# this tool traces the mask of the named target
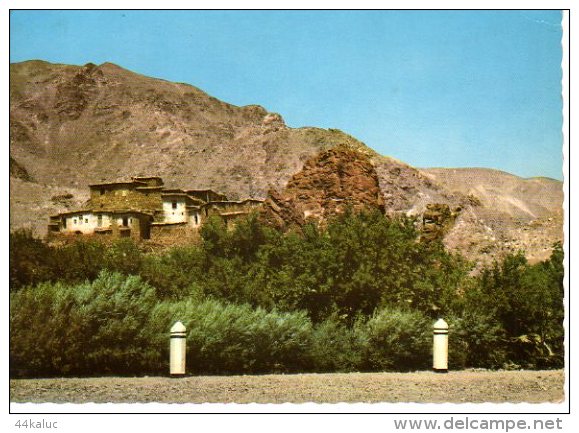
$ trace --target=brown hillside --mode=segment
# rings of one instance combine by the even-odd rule
[[[502,171],[480,168],[468,168],[452,169],[435,168],[421,170],[427,175],[450,191],[466,195],[471,203],[476,204],[463,213],[445,240],[448,246],[456,249],[472,258],[491,257],[500,252],[525,251],[528,259],[534,262],[548,258],[551,252],[551,247],[554,242],[563,240],[563,187],[562,182],[547,178],[536,178],[524,179]]]
[[[10,112],[11,156],[35,176],[38,182],[73,187],[135,175],[155,174],[167,179],[168,186],[185,185],[192,188],[215,188],[233,197],[257,196],[264,198],[268,184],[281,187],[305,160],[318,151],[344,141],[353,143],[357,140],[338,131],[327,131],[314,128],[288,129],[281,117],[257,105],[238,107],[219,101],[193,86],[145,77],[108,63],[98,66],[90,64],[78,67],[32,61],[10,65],[11,83],[11,108]]]
[[[552,216],[553,213],[562,212],[563,194],[563,187],[562,182],[547,178],[533,178],[525,179],[497,170],[478,168],[471,168],[449,169],[432,168],[422,170],[451,190],[475,197],[486,207],[491,207],[497,211],[522,220],[530,220]]]
[[[445,245],[476,260],[487,261],[505,251],[524,247],[532,258],[546,258],[553,242],[561,239],[561,211],[562,196],[560,182],[543,180],[524,180],[514,176],[476,169],[444,170],[420,170],[389,157],[379,155],[356,139],[338,130],[313,128],[288,128],[281,116],[256,105],[239,107],[217,100],[196,87],[143,76],[111,64],[76,66],[52,64],[40,61],[30,61],[10,65],[10,85],[11,229],[29,226],[38,234],[44,234],[49,214],[73,208],[87,199],[88,184],[142,175],[162,176],[167,186],[221,191],[231,198],[265,198],[268,190],[282,191],[292,176],[302,170],[304,163],[322,152],[340,145],[354,149],[370,158],[380,188],[386,213],[404,213],[420,217],[434,209],[452,209],[453,223],[445,222]],[[322,170],[318,174],[319,182],[332,182],[336,175]],[[322,212],[333,203],[329,194],[317,212]]]

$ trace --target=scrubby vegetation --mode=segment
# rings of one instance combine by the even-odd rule
[[[10,354],[13,373],[33,376],[122,374],[133,375],[166,373],[168,354],[168,329],[178,319],[187,326],[188,372],[200,374],[223,374],[320,371],[404,371],[430,368],[431,324],[440,315],[450,323],[450,368],[476,367],[497,368],[554,368],[563,366],[563,250],[556,244],[552,257],[543,263],[528,265],[522,253],[508,256],[474,277],[470,275],[470,264],[460,257],[449,253],[439,243],[421,243],[412,218],[385,218],[379,212],[341,215],[322,228],[312,224],[284,234],[261,224],[255,215],[247,218],[228,231],[218,218],[203,226],[200,244],[172,248],[162,253],[144,253],[131,240],[120,240],[108,245],[92,241],[80,241],[59,247],[51,246],[23,231],[10,234]]]

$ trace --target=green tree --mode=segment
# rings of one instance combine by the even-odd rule
[[[419,312],[414,311],[390,308],[378,310],[366,323],[358,326],[359,332],[365,334],[367,343],[365,353],[365,367],[372,370],[382,370],[405,371],[418,370],[427,368],[431,365],[432,353],[431,349],[432,321]]]
[[[563,320],[564,316],[563,301],[563,252],[560,245],[555,245],[553,253],[549,260],[533,265],[529,265],[522,252],[506,256],[501,262],[495,262],[492,267],[484,270],[478,280],[477,286],[467,292],[465,302],[465,309],[480,311],[490,320],[494,319],[504,330],[503,346],[507,348],[507,357],[508,362],[530,368],[556,366],[562,365],[563,357]]]
[[[18,230],[9,234],[9,287],[11,292],[19,289],[24,286],[38,284],[39,282],[51,280],[58,276],[54,271],[54,267],[50,260],[53,253],[52,248],[45,244],[42,240],[35,238],[30,230]]]
[[[195,245],[185,246],[174,247],[162,254],[147,254],[143,259],[140,274],[144,280],[156,288],[158,296],[162,299],[169,299],[178,300],[193,296],[197,297],[203,296],[205,292],[203,288],[203,276],[207,271],[206,263],[207,259],[205,251]]]
[[[103,257],[103,267],[113,272],[119,272],[128,275],[136,275],[140,273],[143,260],[143,255],[135,241],[131,239],[117,239],[105,250]]]

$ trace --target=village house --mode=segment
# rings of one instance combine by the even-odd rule
[[[228,200],[226,196],[211,190],[197,190],[165,189],[161,177],[134,177],[129,181],[114,182],[89,185],[90,197],[83,209],[60,213],[51,217],[48,228],[49,236],[54,237],[62,235],[102,235],[115,237],[130,237],[137,240],[161,238],[169,235],[194,233],[209,217],[216,216],[221,218],[229,225],[233,224],[236,218],[247,214],[262,205],[262,200],[250,199],[239,201]]]

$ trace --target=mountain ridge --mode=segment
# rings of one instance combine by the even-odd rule
[[[142,175],[156,175],[164,178],[167,186],[217,190],[234,199],[251,197],[265,199],[269,190],[281,191],[310,158],[335,146],[344,145],[361,152],[369,157],[376,170],[386,212],[421,216],[429,205],[440,203],[462,210],[444,240],[447,247],[475,260],[488,261],[505,252],[521,247],[527,249],[529,259],[539,260],[547,257],[552,243],[562,238],[562,185],[539,179],[532,185],[519,177],[505,172],[502,176],[492,169],[418,169],[394,158],[381,155],[357,139],[339,130],[310,127],[288,128],[280,114],[270,112],[258,105],[237,106],[218,100],[195,86],[144,76],[109,62],[76,66],[33,60],[10,64],[10,153],[16,172],[29,175],[32,183],[20,177],[11,177],[11,229],[28,226],[42,235],[49,214],[66,210],[84,201],[87,184]],[[52,198],[71,193],[72,197],[66,203]]]

